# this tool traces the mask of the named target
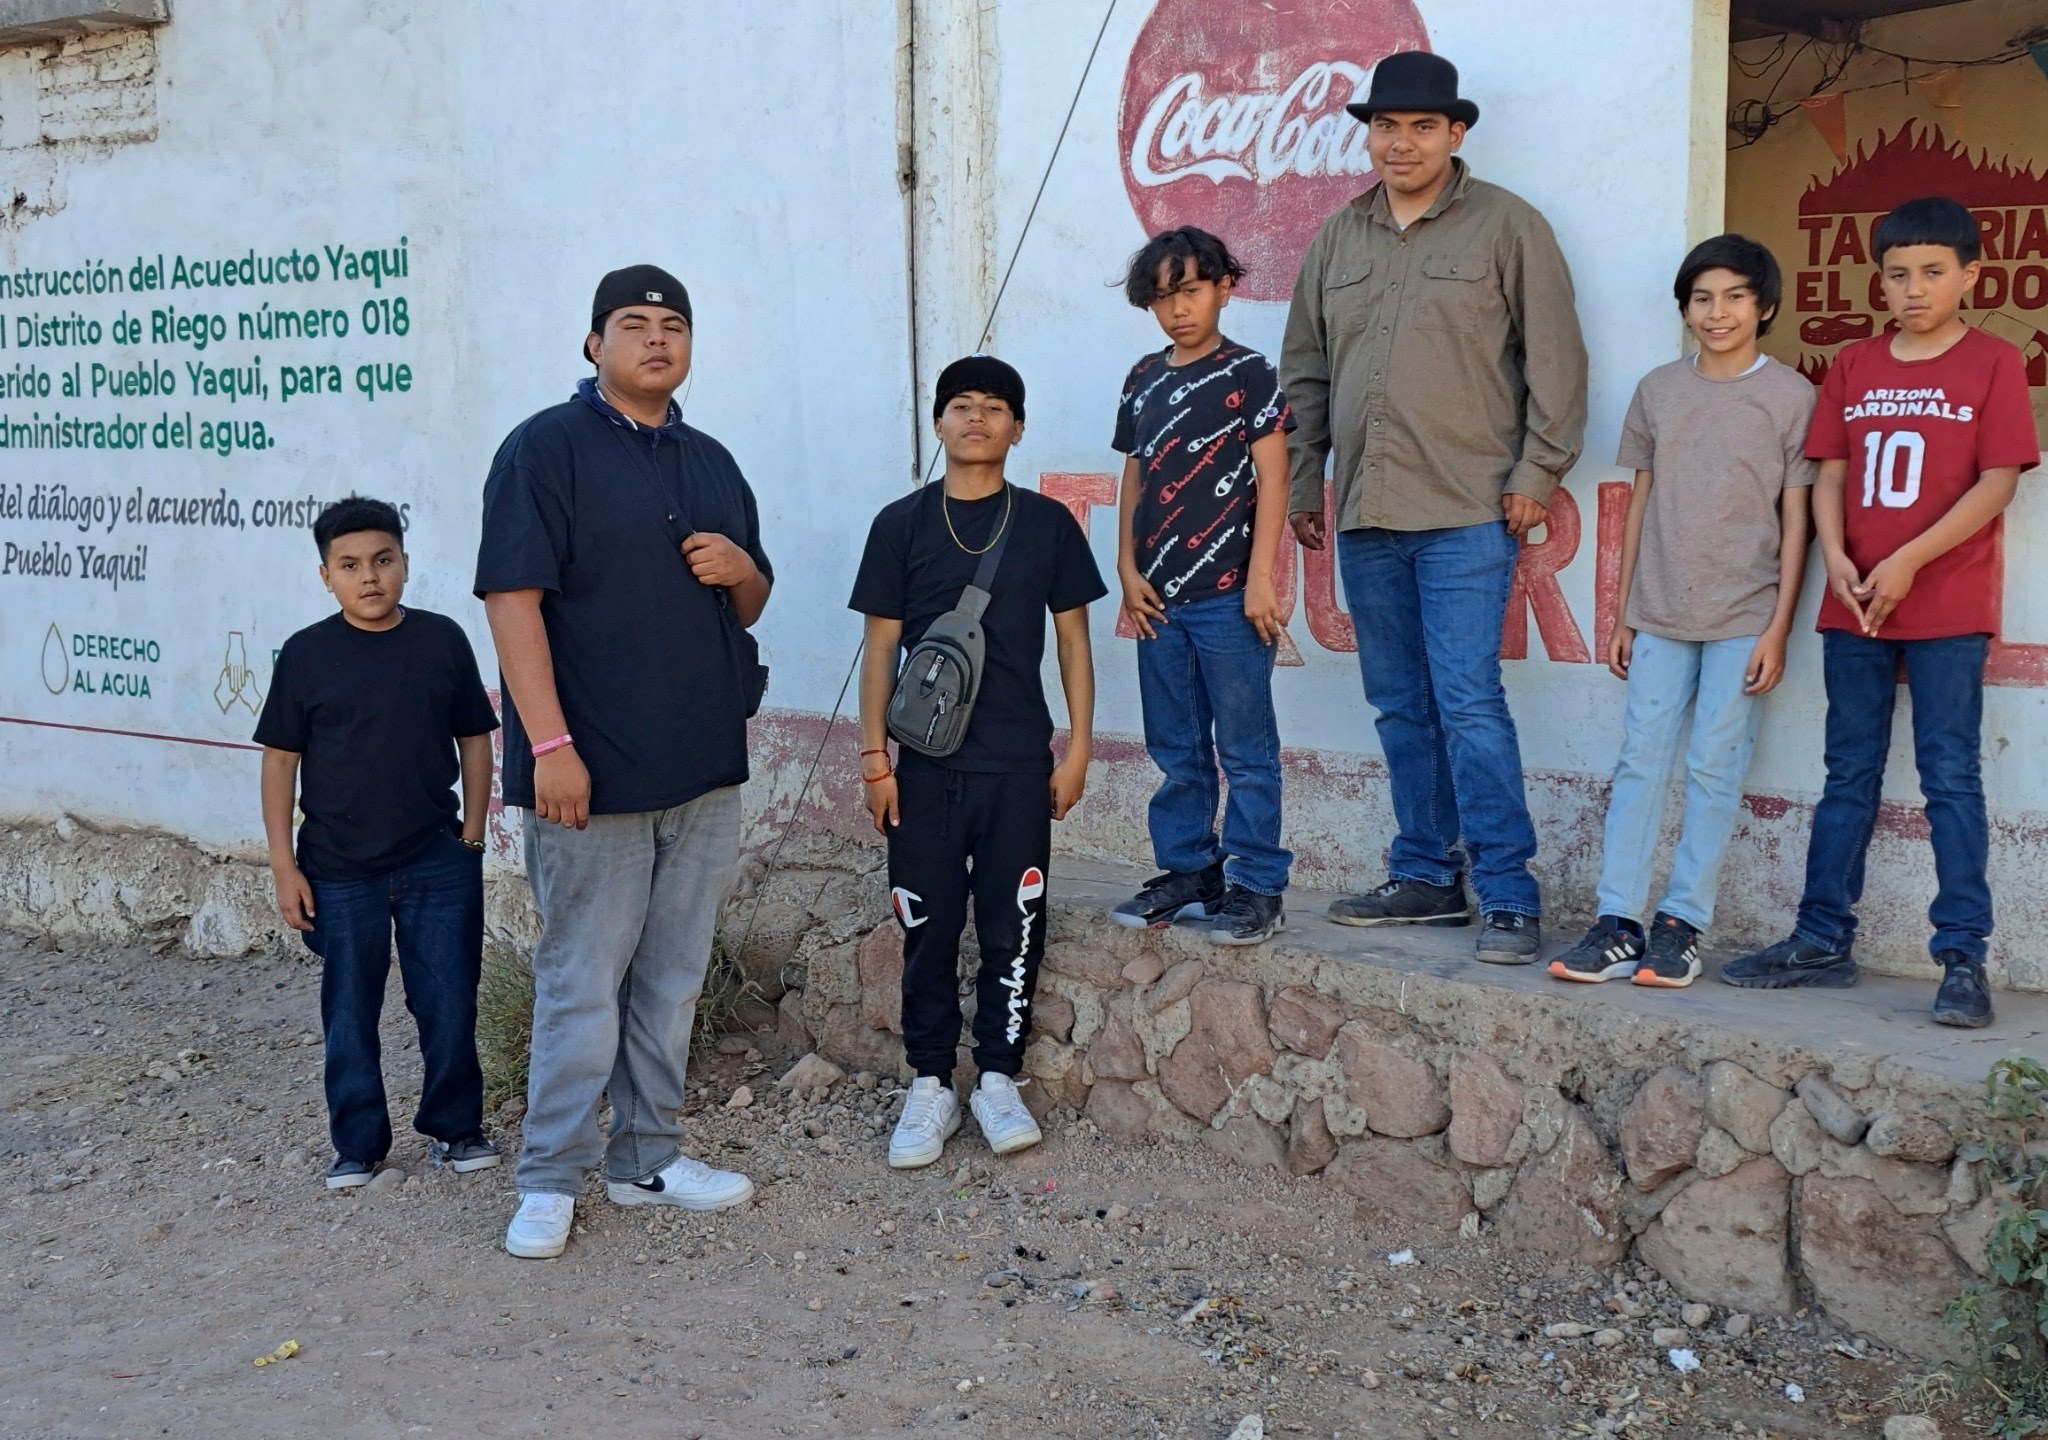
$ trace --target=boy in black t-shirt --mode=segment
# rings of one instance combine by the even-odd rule
[[[1243,270],[1216,236],[1188,226],[1157,235],[1132,258],[1125,286],[1131,305],[1150,310],[1174,343],[1141,359],[1131,370],[1119,404],[1113,446],[1126,457],[1121,485],[1118,564],[1124,607],[1137,630],[1140,695],[1147,750],[1164,777],[1150,804],[1149,828],[1160,873],[1113,914],[1119,923],[1134,927],[1167,925],[1182,917],[1212,919],[1212,943],[1254,946],[1285,927],[1283,902],[1292,856],[1281,844],[1281,753],[1270,683],[1282,618],[1273,576],[1287,509],[1289,407],[1267,358],[1220,335],[1217,320]],[[1230,790],[1218,837],[1219,761]]]
[[[378,1030],[394,930],[406,1001],[418,1022],[424,1075],[415,1129],[435,1139],[434,1156],[460,1173],[496,1166],[499,1150],[482,1135],[482,1087],[474,1037],[482,939],[482,838],[490,788],[494,713],[465,634],[446,616],[399,606],[408,574],[400,515],[384,502],[354,496],[324,510],[313,526],[323,581],[339,603],[340,613],[292,635],[281,649],[254,739],[262,745],[262,808],[279,911],[323,960],[321,1004],[325,1044],[325,1087],[335,1159],[325,1178],[330,1190],[364,1185],[391,1148],[392,1134],[381,1072]],[[295,785],[304,818],[294,856],[291,832]]]
[[[971,893],[980,950],[973,1056],[981,1075],[970,1104],[992,1151],[1001,1155],[1036,1145],[1042,1137],[1016,1086],[1031,1026],[1030,1008],[1045,940],[1052,819],[1063,819],[1083,793],[1092,737],[1093,681],[1086,606],[1107,592],[1078,524],[1061,504],[1005,481],[1005,458],[1023,434],[1024,385],[1014,368],[978,354],[952,363],[939,376],[933,422],[948,459],[945,478],[885,507],[873,522],[849,605],[866,619],[866,655],[860,692],[862,764],[868,810],[888,843],[893,908],[904,932],[902,1026],[907,1057],[916,1074],[890,1143],[889,1164],[909,1169],[934,1163],[961,1120],[952,1082],[959,1032],[958,953]],[[981,624],[986,643],[983,674],[963,744],[943,759],[904,749],[899,772],[889,765],[886,718],[901,654],[917,644],[933,621],[958,604],[984,553],[1007,535]],[[1053,726],[1040,676],[1047,612],[1052,614],[1072,738],[1057,765],[1051,750]]]

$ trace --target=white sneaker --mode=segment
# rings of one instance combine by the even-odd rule
[[[505,1249],[514,1257],[541,1259],[558,1257],[564,1252],[573,1222],[574,1196],[549,1193],[528,1193],[521,1196],[521,1203],[506,1232]]]
[[[607,1181],[607,1198],[622,1206],[667,1205],[691,1210],[714,1211],[741,1205],[754,1195],[754,1184],[744,1175],[715,1169],[686,1155],[678,1155],[670,1164],[647,1179],[628,1182]]]
[[[922,1076],[915,1079],[908,1091],[889,1145],[889,1163],[892,1168],[907,1169],[930,1165],[940,1158],[945,1142],[960,1128],[961,1120],[958,1098],[951,1087],[936,1077]]]
[[[971,1100],[972,1110],[992,1151],[999,1155],[1013,1153],[1039,1144],[1043,1137],[1038,1125],[1021,1099],[1016,1081],[1011,1077],[993,1072],[983,1072]]]

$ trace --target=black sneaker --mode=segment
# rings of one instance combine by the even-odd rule
[[[501,1162],[500,1148],[493,1142],[478,1134],[451,1142],[436,1142],[431,1148],[431,1156],[435,1163],[444,1164],[457,1173],[468,1173],[495,1167]]]
[[[1199,872],[1167,872],[1154,877],[1142,887],[1134,898],[1118,906],[1111,914],[1117,924],[1130,928],[1166,927],[1181,918],[1210,919],[1227,891],[1222,866],[1218,864]]]
[[[1532,963],[1536,958],[1541,945],[1539,919],[1506,910],[1484,914],[1482,932],[1477,944],[1475,958],[1485,964],[1518,965]]]
[[[1700,932],[1683,920],[1660,912],[1654,917],[1649,933],[1646,956],[1633,977],[1633,984],[1649,987],[1682,988],[1691,985],[1701,972]]]
[[[1849,950],[1833,951],[1792,936],[1761,951],[1734,959],[1723,965],[1719,975],[1722,982],[1745,988],[1847,988],[1855,983],[1860,971]]]
[[[345,1159],[338,1156],[326,1172],[325,1181],[326,1188],[333,1190],[361,1187],[368,1184],[373,1177],[374,1168],[371,1164],[357,1160]]]
[[[1933,1005],[1932,1017],[1937,1024],[1966,1028],[1984,1028],[1992,1023],[1994,1015],[1983,963],[1955,951],[1945,951],[1936,957],[1946,970]]]
[[[1461,880],[1442,887],[1413,879],[1392,879],[1367,894],[1339,899],[1330,905],[1327,916],[1337,923],[1355,926],[1411,924],[1439,927],[1462,927],[1470,922],[1471,910]]]
[[[1644,941],[1640,934],[1622,924],[1617,917],[1602,915],[1579,942],[1549,963],[1549,974],[1556,979],[1586,983],[1599,983],[1633,975],[1645,952]]]
[[[1215,912],[1215,922],[1208,935],[1212,943],[1220,945],[1250,946],[1262,943],[1286,927],[1282,897],[1257,892],[1232,884]]]

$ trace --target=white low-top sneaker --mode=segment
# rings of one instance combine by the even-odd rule
[[[549,1193],[529,1193],[521,1195],[521,1203],[506,1232],[505,1249],[514,1257],[541,1259],[558,1257],[564,1252],[573,1222],[574,1196]]]
[[[951,1087],[936,1077],[922,1076],[915,1079],[908,1091],[889,1145],[889,1163],[892,1168],[906,1169],[927,1166],[940,1158],[945,1142],[960,1128],[961,1120],[958,1098]]]
[[[985,1070],[971,1099],[972,1110],[992,1151],[999,1155],[1013,1153],[1039,1144],[1043,1138],[1039,1127],[1022,1100],[1017,1083],[1012,1077]]]
[[[628,1182],[607,1181],[607,1197],[621,1206],[666,1205],[692,1210],[711,1211],[740,1206],[754,1195],[754,1184],[744,1175],[715,1169],[686,1155],[678,1155],[670,1164],[646,1179]]]

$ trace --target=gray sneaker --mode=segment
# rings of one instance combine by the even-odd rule
[[[370,1163],[337,1157],[326,1172],[325,1181],[326,1188],[333,1190],[361,1187],[368,1184],[373,1177],[374,1168]]]
[[[1505,911],[1495,911],[1484,914],[1483,926],[1476,950],[1476,959],[1486,964],[1519,965],[1532,963],[1537,957],[1541,945],[1540,922],[1536,917]]]
[[[468,1173],[496,1167],[501,1161],[500,1147],[480,1134],[450,1142],[436,1142],[431,1148],[431,1157],[436,1164],[444,1164],[457,1173]]]

